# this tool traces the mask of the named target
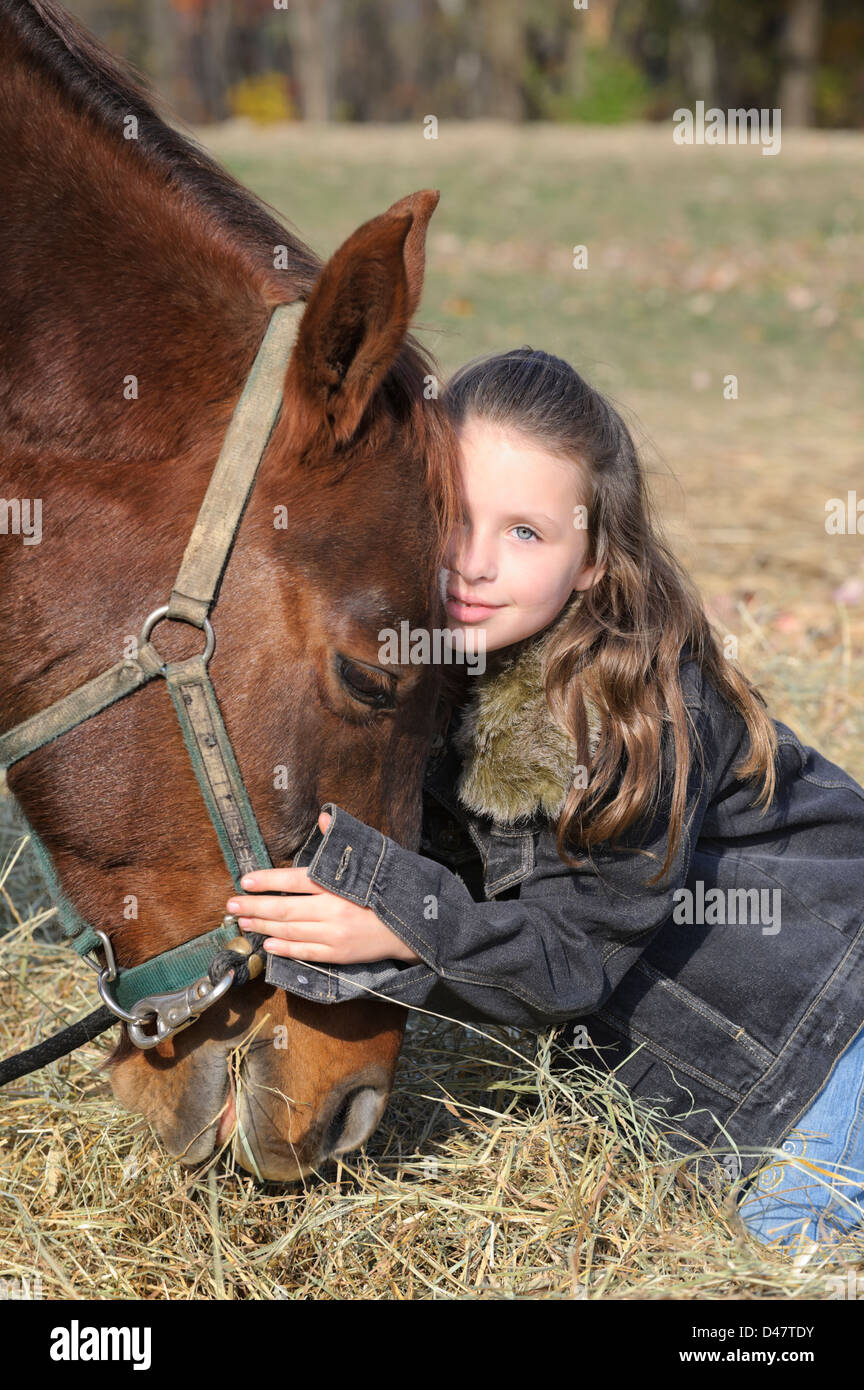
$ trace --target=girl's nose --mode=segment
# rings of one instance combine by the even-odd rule
[[[479,582],[493,580],[497,574],[497,567],[494,544],[491,538],[485,539],[475,532],[471,533],[466,530],[461,537],[459,544],[453,546],[448,562],[451,574],[455,576],[467,587]]]

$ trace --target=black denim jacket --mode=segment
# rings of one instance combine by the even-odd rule
[[[682,838],[670,873],[652,888],[644,886],[666,857],[668,815],[662,807],[649,826],[633,826],[622,840],[655,852],[657,860],[595,848],[588,867],[573,870],[558,857],[552,824],[541,815],[515,829],[466,811],[455,791],[461,763],[450,736],[426,768],[422,852],[410,851],[329,801],[322,807],[334,817],[323,835],[316,825],[294,860],[316,883],[372,909],[422,960],[327,968],[269,956],[266,980],[309,999],[332,1003],[368,992],[469,1022],[497,1022],[540,1031],[569,1020],[583,1026],[575,1035],[583,1060],[611,1066],[633,1095],[660,1104],[675,1121],[669,1140],[680,1153],[742,1146],[733,1175],[747,1176],[757,1166],[759,1150],[779,1145],[814,1098],[864,1020],[864,788],[779,722],[778,788],[765,816],[754,806],[754,784],[734,777],[750,743],[746,724],[692,660],[681,667],[684,699],[693,721],[693,756]],[[703,782],[696,739],[705,751]]]

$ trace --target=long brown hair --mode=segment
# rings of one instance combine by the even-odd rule
[[[685,645],[719,692],[741,715],[750,733],[749,755],[735,771],[739,779],[763,775],[762,793],[755,804],[768,808],[775,790],[776,733],[761,694],[734,661],[726,657],[706,615],[698,591],[662,536],[631,433],[614,407],[563,359],[526,346],[468,361],[448,382],[441,397],[456,429],[473,416],[511,429],[578,468],[587,516],[588,564],[605,565],[605,571],[555,625],[544,663],[545,692],[551,716],[576,742],[588,772],[587,787],[572,784],[557,824],[557,850],[563,861],[575,867],[583,863],[567,852],[566,841],[583,848],[612,840],[657,806],[661,791],[661,732],[665,720],[672,724],[675,772],[669,805],[670,829],[666,860],[649,885],[664,877],[674,858],[681,837],[691,760],[688,720],[678,668]],[[602,724],[599,746],[593,759],[589,758],[587,700],[592,701]]]

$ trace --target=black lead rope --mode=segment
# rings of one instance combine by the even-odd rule
[[[102,1005],[84,1018],[28,1049],[0,1062],[0,1086],[36,1071],[92,1040],[120,1021],[107,1006]]]
[[[26,1050],[0,1061],[0,1088],[12,1081],[37,1071],[96,1038],[121,1020],[106,1006],[102,1005],[84,1018]],[[251,979],[249,963],[253,956],[266,957],[263,948],[264,935],[256,933],[245,933],[252,950],[248,956],[227,948],[217,953],[211,962],[208,973],[212,983],[217,983],[229,969],[234,969],[233,987],[247,983]]]
[[[260,972],[260,967],[256,970],[254,975],[250,973],[250,963],[256,956],[260,958],[262,965],[266,963],[266,953],[263,948],[264,934],[243,931],[242,936],[252,949],[246,954],[226,948],[216,953],[208,969],[208,976],[215,986],[230,968],[234,970],[234,977],[231,988],[246,984]]]

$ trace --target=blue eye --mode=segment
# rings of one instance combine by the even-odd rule
[[[513,528],[515,532],[516,531],[526,531],[530,532],[532,536],[537,537],[537,533],[531,527],[526,524],[520,524]]]

